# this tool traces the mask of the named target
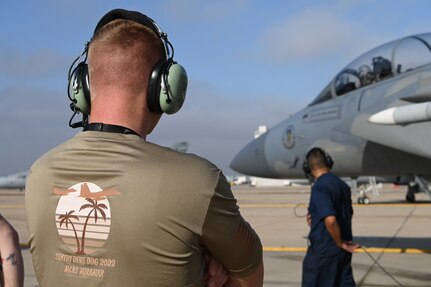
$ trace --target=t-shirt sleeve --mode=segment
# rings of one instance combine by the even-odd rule
[[[312,193],[317,211],[317,216],[319,221],[324,219],[325,217],[330,216],[335,216],[336,214],[336,210],[332,201],[330,193],[331,191],[321,185],[318,186],[314,188],[317,189],[312,192]]]
[[[240,213],[234,197],[231,191],[230,186],[222,174],[220,173],[216,187],[208,208],[202,231],[202,240],[204,245],[214,258],[219,262],[233,275],[237,277],[244,277],[254,272],[260,264],[262,260],[262,246],[259,238],[255,232],[251,227],[243,218]]]

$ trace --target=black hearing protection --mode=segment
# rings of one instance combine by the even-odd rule
[[[309,156],[313,153],[317,151],[318,152],[324,157],[325,161],[325,165],[330,169],[333,167],[334,163],[334,162],[330,155],[325,152],[322,148],[317,147],[313,147],[313,148],[309,150],[304,160],[303,165],[303,170],[306,175],[311,175],[311,169],[309,164],[308,161]]]
[[[172,45],[167,38],[167,34],[163,32],[159,26],[150,18],[140,12],[121,9],[114,9],[101,18],[96,27],[93,36],[97,33],[98,30],[107,24],[117,19],[123,19],[135,22],[153,30],[162,42],[165,50],[165,58],[157,63],[153,68],[149,81],[147,96],[148,106],[151,112],[162,114],[162,113],[173,114],[177,112],[182,106],[185,99],[188,81],[188,78],[184,67],[174,61],[174,50]],[[91,109],[90,90],[88,67],[86,63],[89,43],[87,42],[82,53],[74,61],[69,69],[68,78],[68,95],[71,102],[70,107],[74,113],[71,118],[69,124],[72,128],[81,127],[87,124]],[[74,116],[78,113],[82,113],[83,117],[81,122],[72,123]]]

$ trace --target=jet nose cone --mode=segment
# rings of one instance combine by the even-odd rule
[[[235,156],[230,165],[230,168],[241,173],[248,175],[262,177],[273,177],[274,175],[269,166],[266,159],[265,152],[265,141],[268,133],[265,133],[250,143],[246,146]]]

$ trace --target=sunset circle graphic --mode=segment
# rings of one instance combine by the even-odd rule
[[[103,247],[109,235],[111,223],[111,210],[107,197],[110,195],[116,195],[121,194],[117,191],[112,189],[104,190],[94,183],[86,182],[74,184],[67,190],[54,189],[54,194],[61,195],[56,209],[55,218],[58,233],[63,242],[74,254],[83,255],[88,255],[96,252],[99,248]]]

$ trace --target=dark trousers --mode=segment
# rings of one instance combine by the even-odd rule
[[[334,256],[328,257],[320,257],[309,248],[303,262],[302,281],[302,287],[332,287],[339,286],[345,287],[356,286],[353,276],[351,265],[352,254],[342,250]]]

